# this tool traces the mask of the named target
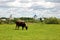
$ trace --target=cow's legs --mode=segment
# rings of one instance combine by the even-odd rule
[[[19,27],[18,25],[18,29],[19,31]]]
[[[15,29],[19,29],[19,26],[17,24]]]
[[[24,28],[24,26],[22,26],[22,31]]]
[[[15,28],[16,30],[17,28],[17,24]]]

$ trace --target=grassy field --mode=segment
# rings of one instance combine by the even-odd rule
[[[29,28],[26,32],[25,28],[23,31],[21,28],[19,30],[15,30],[15,24],[0,24],[0,40],[60,40],[60,24],[47,24],[35,23],[28,23]]]

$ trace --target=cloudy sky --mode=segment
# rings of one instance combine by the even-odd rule
[[[12,13],[13,17],[34,17],[32,16],[36,14],[38,17],[52,17],[50,16],[56,17],[60,17],[60,0],[0,0],[0,17],[9,17]]]

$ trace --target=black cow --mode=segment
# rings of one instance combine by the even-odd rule
[[[28,27],[24,21],[16,21],[16,29],[19,29],[19,27],[22,27],[22,31],[25,27],[27,31]]]

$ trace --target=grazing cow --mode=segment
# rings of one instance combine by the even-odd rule
[[[25,27],[27,31],[28,28],[25,22],[20,20],[19,20],[17,21],[16,22],[16,29],[19,29],[19,27],[22,27],[22,31]]]

